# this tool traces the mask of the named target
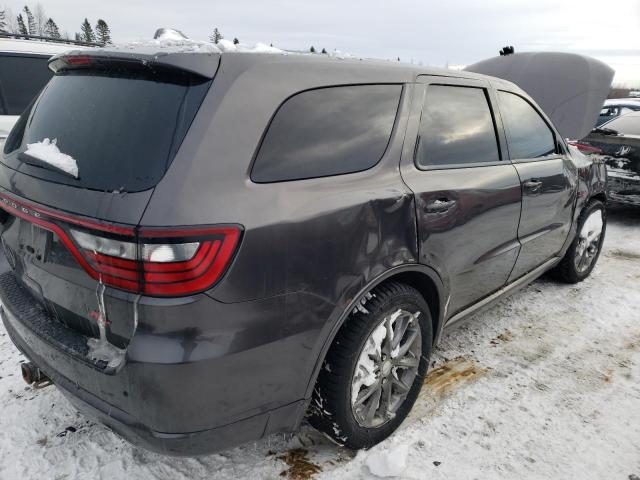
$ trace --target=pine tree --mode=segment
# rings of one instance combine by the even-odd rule
[[[28,31],[21,13],[17,16],[18,32],[19,34],[24,35],[28,35]]]
[[[224,38],[222,34],[220,32],[217,27],[213,29],[215,30],[214,31],[213,34],[209,36],[210,41],[216,44],[219,43],[220,40]]]
[[[36,35],[37,33],[37,29],[35,20],[33,15],[28,6],[25,5],[23,10],[27,18],[28,30],[28,34],[31,35]]]
[[[323,54],[327,54],[327,52],[325,48],[323,48],[321,52]]]
[[[235,39],[234,37],[233,43],[237,45],[240,43],[237,37]]]
[[[112,44],[110,33],[110,30],[107,24],[103,19],[99,19],[96,24],[96,29],[97,41],[102,45]]]
[[[5,12],[4,10],[0,10],[0,31],[1,33],[5,33],[7,32],[6,27],[7,26],[6,21]]]
[[[86,42],[87,43],[95,43],[96,38],[93,30],[87,18],[85,18],[85,19],[81,26],[82,37],[82,41]]]
[[[44,30],[43,32],[44,36],[51,38],[58,39],[62,38],[61,37],[58,26],[52,18],[49,18],[45,24]]]
[[[316,51],[314,47],[315,46],[311,46],[310,51],[310,53],[316,53]]]

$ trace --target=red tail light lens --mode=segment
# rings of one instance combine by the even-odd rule
[[[185,295],[205,290],[217,282],[229,263],[239,241],[240,229],[236,227],[216,227],[203,229],[184,229],[172,231],[150,229],[138,232],[138,240],[135,244],[126,239],[120,240],[73,229],[69,230],[74,240],[81,248],[81,253],[87,260],[92,270],[87,273],[106,284],[151,295],[162,296],[174,296]]]
[[[51,231],[57,235],[87,273],[93,278],[107,285],[132,292],[155,296],[183,296],[205,291],[218,282],[229,265],[237,249],[242,231],[239,226],[220,226],[172,229],[148,228],[139,229],[85,220],[27,205],[0,194],[0,207],[12,214]]]
[[[579,149],[582,153],[587,154],[602,154],[604,153],[602,149],[588,144],[574,141],[570,141],[569,144]]]

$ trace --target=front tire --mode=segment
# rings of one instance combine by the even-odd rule
[[[598,260],[605,237],[606,225],[606,210],[602,201],[595,199],[588,203],[579,216],[577,232],[573,241],[562,260],[554,270],[554,275],[557,279],[566,283],[577,283],[582,281],[590,275]]]
[[[336,337],[328,352],[317,381],[309,411],[308,419],[311,425],[324,433],[337,443],[353,449],[368,448],[382,441],[395,431],[406,417],[415,402],[427,371],[433,338],[432,321],[429,308],[421,294],[414,288],[401,283],[391,282],[374,289],[367,302],[350,315]]]

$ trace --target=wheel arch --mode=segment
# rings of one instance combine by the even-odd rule
[[[350,314],[362,301],[369,292],[384,283],[391,281],[401,282],[416,288],[424,297],[429,307],[433,322],[434,344],[436,344],[443,326],[446,307],[446,296],[444,284],[435,270],[427,266],[419,264],[405,264],[388,270],[371,281],[363,288],[359,292],[348,304],[332,327],[324,341],[323,346],[318,357],[306,390],[306,398],[310,399],[321,367],[332,343]]]

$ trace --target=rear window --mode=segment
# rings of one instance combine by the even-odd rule
[[[402,85],[360,85],[323,88],[302,92],[290,98],[280,107],[268,128],[258,152],[250,178],[259,183],[314,178],[355,172],[365,170],[378,163],[385,151],[391,135],[402,89]]]
[[[156,185],[168,168],[187,131],[208,88],[211,81],[181,73],[152,74],[144,72],[70,70],[55,75],[35,102],[21,117],[5,143],[3,162],[10,167],[47,180],[95,190],[136,192],[148,189]],[[75,159],[78,169],[78,179],[29,160],[29,156],[24,154],[28,145],[45,141],[54,139],[60,152]]]
[[[1,54],[0,59],[0,114],[9,115],[20,115],[34,98],[42,89],[52,76],[52,72],[48,69],[47,62],[49,57],[13,55]]]

